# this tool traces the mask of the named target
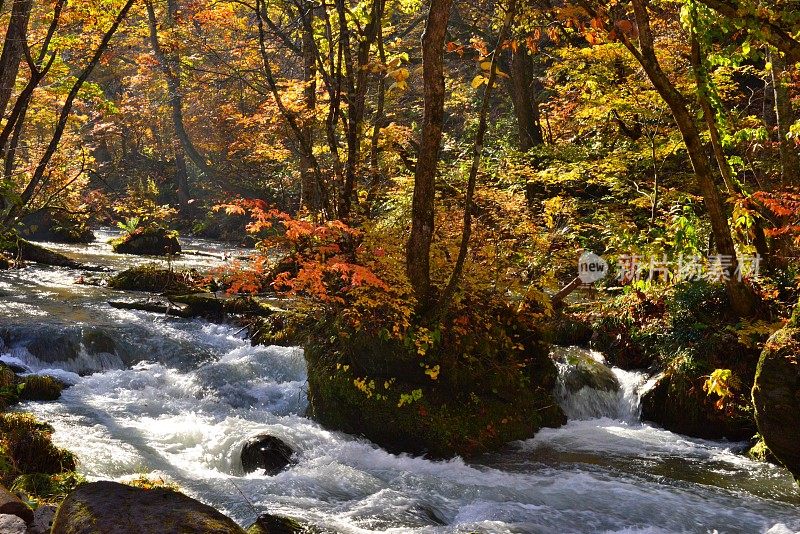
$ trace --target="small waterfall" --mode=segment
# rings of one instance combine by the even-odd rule
[[[585,420],[605,417],[631,423],[640,421],[640,390],[648,377],[643,373],[626,371],[618,368],[608,368],[601,353],[576,347],[563,347],[553,346],[550,355],[559,370],[559,378],[554,392],[557,400],[569,419]]]

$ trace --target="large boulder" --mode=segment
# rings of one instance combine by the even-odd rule
[[[643,420],[653,422],[666,429],[679,434],[707,439],[728,439],[734,441],[744,441],[750,439],[756,432],[755,422],[748,413],[738,410],[728,413],[717,406],[715,397],[702,390],[707,377],[699,373],[686,373],[679,370],[672,370],[657,377],[654,386],[643,394],[641,402]]]
[[[244,534],[244,530],[232,520],[211,507],[175,491],[161,488],[146,490],[114,482],[102,481],[83,485],[69,494],[60,507],[53,523],[51,534],[130,534],[153,533],[165,534],[204,533],[227,534]]]
[[[795,311],[793,318],[787,326],[773,334],[767,342],[760,358],[752,391],[752,396],[758,429],[766,445],[774,455],[794,476],[800,483],[800,304]]]
[[[181,247],[173,232],[166,229],[158,228],[156,229],[138,229],[131,233],[119,239],[112,242],[112,247],[114,252],[127,254],[157,256],[161,256],[177,254],[181,253]]]
[[[0,514],[0,531],[3,534],[27,534],[27,527],[25,521],[15,515]]]
[[[279,438],[269,435],[264,434],[253,437],[244,444],[241,455],[242,466],[245,473],[249,473],[259,470],[263,470],[265,475],[275,475],[281,471],[292,462],[293,449]]]

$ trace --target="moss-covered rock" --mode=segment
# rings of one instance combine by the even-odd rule
[[[94,234],[87,224],[86,217],[76,217],[62,210],[45,209],[37,211],[22,218],[20,234],[28,239],[36,241],[45,241],[67,243],[89,243],[95,240]]]
[[[567,421],[553,397],[557,371],[537,333],[516,332],[518,343],[526,348],[516,355],[498,351],[497,344],[476,338],[468,340],[456,350],[445,342],[436,350],[439,356],[426,356],[440,362],[434,367],[422,365],[417,350],[397,340],[362,334],[346,335],[330,324],[319,327],[304,346],[308,365],[310,414],[327,427],[366,437],[391,452],[406,452],[434,457],[471,456],[497,448],[511,441],[530,438],[543,426],[560,426]]]
[[[202,277],[197,271],[176,271],[162,268],[156,264],[145,264],[121,271],[110,278],[108,282],[108,287],[119,290],[161,293],[165,292],[174,293],[188,293],[198,291],[202,285]]]
[[[210,507],[178,492],[160,488],[146,490],[114,482],[102,481],[82,485],[68,495],[60,506],[52,527],[52,534],[119,534],[162,533],[166,534],[193,533],[244,534],[244,530],[229,518]]]
[[[783,465],[800,481],[800,306],[798,306],[792,319],[787,326],[773,334],[768,341],[761,355],[756,373],[752,395],[758,429],[768,448]]]
[[[118,239],[112,241],[112,248],[114,252],[127,254],[157,256],[162,256],[178,254],[181,252],[181,247],[174,232],[163,228],[140,228]]]
[[[702,390],[707,377],[700,372],[692,370],[669,370],[657,380],[654,387],[642,395],[642,420],[654,422],[666,429],[680,434],[708,439],[720,439],[725,438],[736,441],[746,440],[757,431],[748,405],[732,406],[727,409],[720,408],[715,397]]]
[[[68,451],[56,447],[51,441],[52,427],[39,422],[32,415],[19,413],[0,414],[0,448],[7,463],[2,474],[3,482],[10,483],[19,475],[32,473],[59,474],[75,470],[76,464],[74,455]]]
[[[59,399],[62,391],[65,387],[64,383],[53,377],[44,375],[33,375],[22,378],[20,394],[20,400],[37,401],[53,401]]]
[[[620,386],[618,379],[608,367],[595,359],[584,350],[577,347],[555,347],[550,356],[562,367],[561,380],[565,389],[571,393],[577,392],[585,387],[594,390],[610,392],[617,391]]]

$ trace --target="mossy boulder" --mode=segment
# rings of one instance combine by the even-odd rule
[[[202,277],[197,271],[178,271],[162,268],[155,264],[146,264],[124,270],[111,277],[108,282],[108,287],[118,290],[150,292],[155,293],[190,293],[198,290],[202,283]]]
[[[19,232],[22,236],[35,241],[44,241],[64,243],[91,243],[96,239],[91,229],[87,226],[85,218],[77,218],[63,211],[48,209],[42,209],[23,217],[21,222],[22,226]]]
[[[20,400],[37,401],[53,401],[59,399],[62,391],[65,387],[64,383],[53,377],[44,375],[31,375],[22,379],[22,386],[19,396]]]
[[[424,356],[436,366],[423,363],[416,348],[402,341],[360,332],[350,333],[339,331],[333,323],[319,324],[304,346],[308,365],[309,399],[309,414],[327,427],[367,438],[393,453],[423,454],[436,458],[446,458],[458,455],[468,457],[498,448],[511,441],[530,438],[544,426],[558,427],[567,419],[552,395],[558,373],[538,332],[508,330],[520,351],[506,352],[487,336],[463,336],[460,346],[451,340],[444,340]]]
[[[793,475],[800,483],[800,306],[798,306],[792,319],[787,326],[772,335],[765,346],[758,364],[752,393],[752,397],[758,429],[766,445],[774,455]]]
[[[146,532],[169,534],[196,533],[245,534],[244,530],[232,520],[211,507],[178,492],[161,488],[147,490],[109,481],[102,481],[82,485],[68,495],[59,508],[52,527],[51,534],[138,534]]]
[[[126,254],[156,256],[162,256],[179,254],[181,251],[181,247],[174,232],[163,228],[140,228],[136,230],[112,241],[112,248],[114,252]]]
[[[578,347],[555,347],[550,356],[562,368],[561,379],[564,388],[571,393],[579,392],[583,387],[600,391],[613,392],[618,390],[620,386],[618,379],[608,367],[596,359],[587,351]]]
[[[68,451],[56,447],[51,440],[53,429],[48,425],[39,422],[29,414],[15,413],[0,414],[0,450],[3,455],[0,459],[2,482],[10,483],[19,475],[32,473],[55,474],[70,472],[75,470],[76,464],[74,455]]]
[[[756,427],[748,405],[734,405],[724,410],[717,404],[718,398],[705,392],[703,387],[708,375],[702,371],[671,369],[660,376],[653,387],[642,395],[642,420],[653,422],[666,429],[679,434],[708,439],[720,439],[724,438],[735,441],[747,440],[756,433]]]

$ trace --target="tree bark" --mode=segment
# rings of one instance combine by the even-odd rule
[[[443,63],[445,38],[452,0],[431,0],[425,29],[422,38],[423,74],[423,86],[424,104],[420,146],[416,168],[412,206],[412,225],[407,247],[406,267],[409,280],[414,288],[419,306],[423,309],[429,307],[431,286],[430,273],[430,251],[434,226],[434,204],[437,167],[441,145],[444,114],[445,86]]]
[[[302,125],[302,132],[307,146],[314,147],[314,120],[316,112],[316,77],[317,73],[316,66],[316,45],[314,41],[313,27],[314,11],[313,6],[307,4],[299,6],[300,16],[303,20],[302,27],[302,46],[301,50],[303,63],[304,83],[303,97],[306,116]],[[313,163],[305,154],[301,154],[301,208],[315,214],[321,209],[320,192],[314,173]]]
[[[2,52],[0,56],[0,119],[4,116],[9,101],[14,89],[17,75],[27,41],[27,29],[33,2],[29,0],[13,0],[11,16],[6,33]]]
[[[754,311],[755,303],[754,296],[747,286],[735,276],[738,265],[736,253],[723,203],[715,183],[713,170],[706,155],[700,133],[684,97],[664,73],[656,56],[654,43],[646,0],[632,0],[639,36],[640,51],[628,39],[624,39],[625,45],[641,65],[654,87],[668,106],[677,124],[688,152],[710,221],[713,235],[719,254],[725,257],[730,263],[726,285],[732,311],[739,316],[750,316]]]
[[[526,48],[520,46],[517,50],[512,52],[511,65],[511,76],[508,85],[517,122],[519,146],[520,150],[524,152],[543,143],[543,136],[540,121],[539,103],[536,99],[536,82],[534,78],[532,61]]]
[[[778,142],[779,140],[782,180],[784,185],[794,185],[800,183],[800,159],[795,141],[788,137],[790,127],[796,120],[786,80],[788,73],[786,62],[779,52],[770,51],[769,57],[772,64],[771,75],[774,94],[775,111]]]

